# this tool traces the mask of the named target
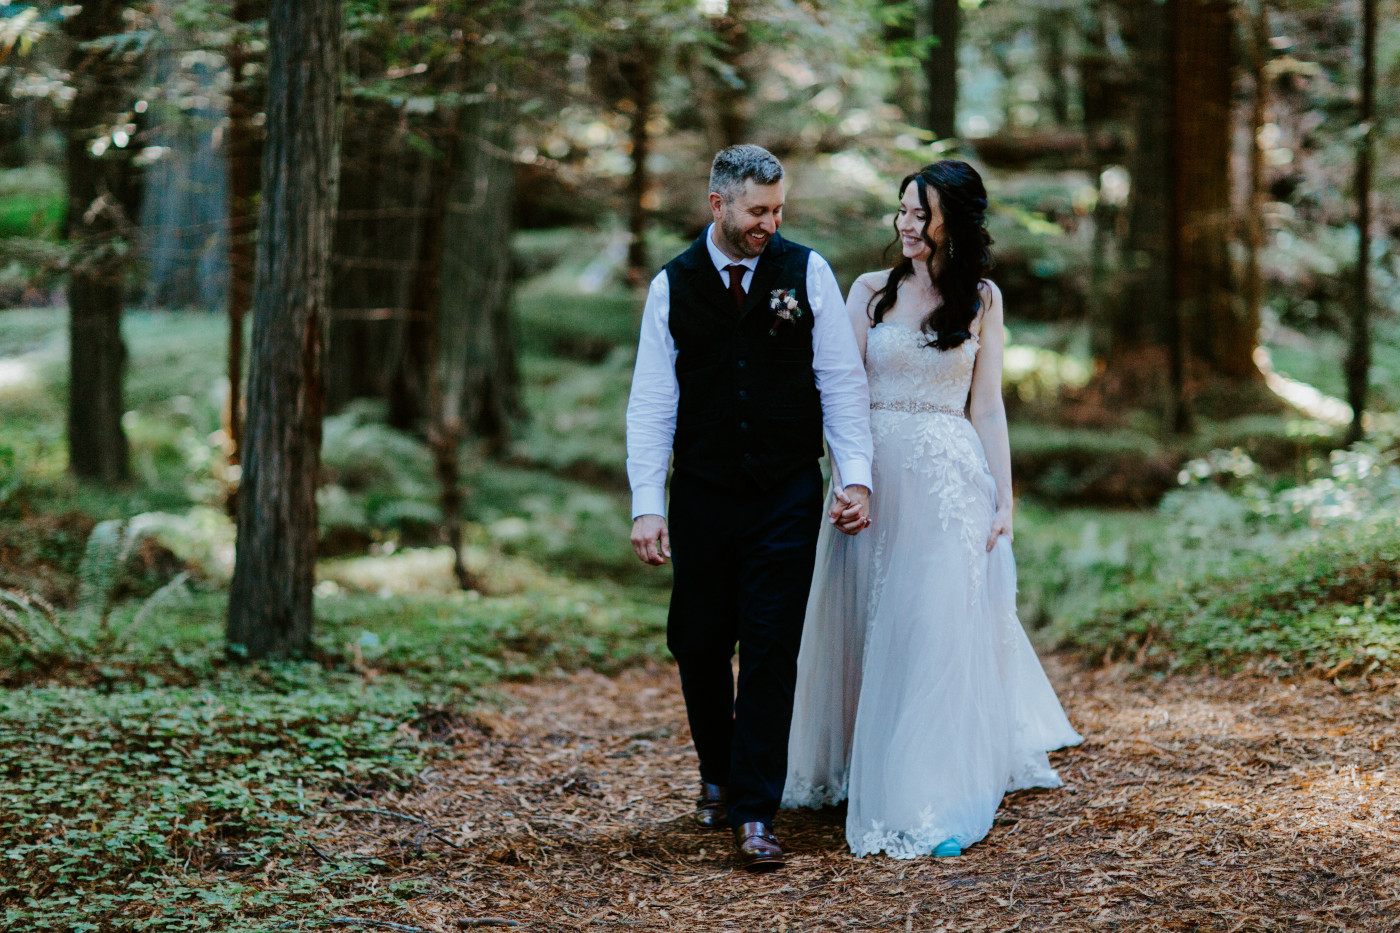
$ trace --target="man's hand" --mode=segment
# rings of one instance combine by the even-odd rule
[[[668,527],[665,518],[659,515],[649,514],[638,516],[634,521],[631,536],[631,543],[639,559],[645,563],[655,566],[663,566],[671,555]]]
[[[869,500],[870,490],[863,485],[849,485],[835,492],[835,500],[828,517],[839,530],[848,535],[855,535],[872,523],[869,517]]]

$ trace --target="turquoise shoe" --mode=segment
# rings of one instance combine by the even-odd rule
[[[962,848],[955,838],[949,838],[940,843],[933,851],[932,855],[935,857],[955,857],[962,855]]]

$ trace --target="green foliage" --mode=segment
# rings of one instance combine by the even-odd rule
[[[22,237],[36,239],[56,239],[60,233],[66,208],[66,195],[61,174],[52,166],[37,165],[0,171],[0,238]]]
[[[265,929],[293,921],[315,923],[371,896],[382,861],[285,873],[275,866],[303,856],[315,839],[307,818],[412,782],[440,750],[421,739],[415,725],[426,710],[461,710],[486,683],[584,667],[607,672],[663,656],[664,609],[658,601],[641,602],[616,587],[578,585],[520,564],[529,585],[516,595],[382,595],[353,589],[366,568],[333,563],[327,571],[347,584],[320,587],[317,661],[230,667],[218,649],[225,604],[223,593],[205,593],[146,612],[130,603],[113,609],[112,626],[131,637],[82,664],[40,667],[38,658],[0,640],[0,669],[30,675],[32,685],[0,692],[0,813],[0,915],[4,929],[199,930]],[[417,555],[403,552],[381,559],[387,578],[401,580]],[[254,871],[277,875],[284,883],[250,884]]]
[[[1298,486],[1279,486],[1240,451],[1221,451],[1186,465],[1180,479],[1188,486],[1166,498],[1152,521],[1122,530],[1106,547],[1086,524],[1079,545],[1061,544],[1031,558],[1034,565],[1055,565],[1059,578],[1052,587],[1039,580],[1030,597],[1043,605],[1062,599],[1056,611],[1038,611],[1037,617],[1053,616],[1051,636],[1097,657],[1127,657],[1156,668],[1208,667],[1222,672],[1249,666],[1276,672],[1356,672],[1400,668],[1400,602],[1394,597],[1400,577],[1400,473],[1392,440],[1387,447],[1362,445],[1334,453],[1313,479]]]

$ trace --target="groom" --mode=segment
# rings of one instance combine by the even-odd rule
[[[740,863],[753,872],[781,867],[784,854],[770,827],[783,791],[799,646],[822,512],[821,458],[823,430],[844,488],[829,517],[843,532],[854,534],[867,525],[872,453],[865,372],[834,273],[818,253],[778,236],[785,196],[784,169],[773,155],[759,146],[739,145],[718,152],[711,168],[709,202],[715,222],[652,281],[643,314],[638,354],[627,412],[628,475],[633,495],[632,543],[641,561],[660,566],[674,554],[674,585],[668,621],[667,644],[677,661],[702,781],[696,817],[703,827],[732,826]],[[674,454],[669,527],[665,507],[666,465]],[[737,696],[731,663],[737,641],[739,658]]]

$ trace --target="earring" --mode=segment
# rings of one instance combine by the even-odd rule
[[[947,245],[947,254],[949,259],[952,259],[954,256],[954,248],[951,239]]]

